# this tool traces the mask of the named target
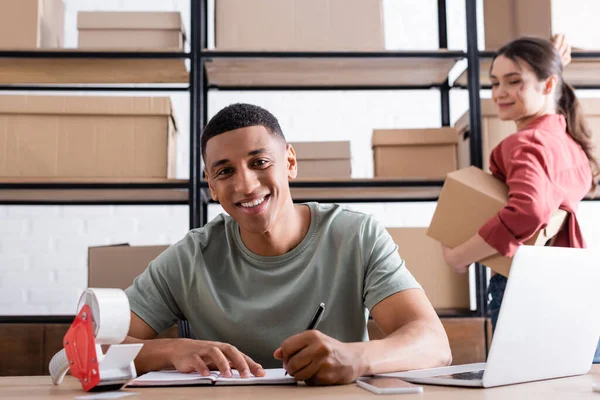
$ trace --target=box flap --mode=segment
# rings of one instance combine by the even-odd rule
[[[183,31],[183,24],[180,12],[131,12],[127,11],[123,12],[101,11],[79,11],[77,18],[77,26],[78,30],[89,29],[99,30],[106,29],[139,30],[174,30]]]
[[[41,114],[45,115],[66,114],[91,115],[172,115],[170,97],[130,97],[90,96],[46,96],[24,95],[0,95],[0,114]]]
[[[293,146],[298,160],[337,159],[350,159],[351,156],[350,151],[350,141],[324,141],[322,142],[290,142],[289,144]]]
[[[479,192],[483,193],[488,197],[497,201],[504,203],[508,202],[508,186],[503,182],[499,180],[492,175],[476,167],[472,166],[448,174],[447,179],[455,180]]]
[[[378,146],[417,145],[428,145],[453,144],[457,144],[457,137],[453,128],[447,127],[442,128],[422,129],[378,129],[373,131],[372,144],[373,147]]]

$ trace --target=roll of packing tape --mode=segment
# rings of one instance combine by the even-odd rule
[[[77,314],[86,303],[91,308],[94,328],[94,332],[97,344],[118,344],[122,342],[128,334],[130,323],[130,307],[128,298],[124,291],[120,289],[100,288],[90,288],[85,291],[80,298],[77,311]]]

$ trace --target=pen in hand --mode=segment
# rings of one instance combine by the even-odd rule
[[[307,330],[311,330],[316,329],[322,318],[323,314],[325,310],[325,305],[322,301],[317,308],[315,312],[306,329]],[[285,371],[285,376],[287,376],[289,372]]]

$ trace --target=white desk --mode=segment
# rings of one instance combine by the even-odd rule
[[[588,399],[600,400],[600,393],[592,392],[591,387],[593,383],[600,382],[600,365],[595,365],[590,373],[582,376],[514,385],[488,389],[458,388],[424,385],[424,393],[416,395],[391,395],[379,396],[359,388],[354,384],[330,387],[286,386],[241,386],[219,387],[209,386],[132,389],[125,389],[139,394],[135,396],[129,396],[122,398],[127,400],[150,399],[175,399],[179,400],[222,399],[283,399],[287,400],[302,399],[366,399],[370,398],[411,400],[412,399],[452,399],[518,400],[522,399],[533,400],[544,400],[567,399],[571,400]],[[72,399],[77,396],[86,394],[74,378],[68,375],[60,386],[53,385],[49,376],[35,376],[33,377],[0,377],[0,399],[36,400],[49,399]]]

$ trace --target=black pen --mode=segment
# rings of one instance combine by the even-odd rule
[[[318,325],[322,318],[325,309],[325,305],[324,303],[320,303],[306,329],[307,330],[311,330],[316,329]]]
[[[307,330],[311,330],[316,329],[318,325],[322,318],[323,314],[325,310],[325,305],[322,301],[317,308],[315,312],[306,329]],[[287,376],[289,372],[285,371],[285,376]]]

